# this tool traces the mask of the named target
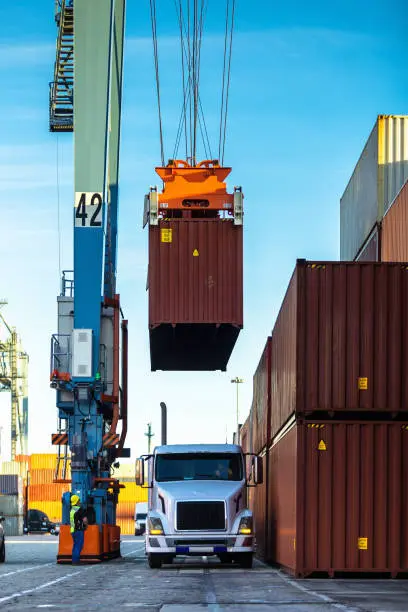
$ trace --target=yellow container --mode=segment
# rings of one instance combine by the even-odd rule
[[[35,454],[31,455],[31,470],[44,469],[55,469],[56,465],[57,457],[56,453],[50,454]]]
[[[121,535],[134,535],[135,533],[135,525],[134,520],[130,519],[126,519],[118,518],[117,521],[117,525],[120,527],[121,531]]]
[[[40,501],[30,502],[29,500],[29,509],[35,509],[40,511],[47,515],[50,520],[54,522],[61,522],[62,512],[62,506],[61,502],[44,501]]]
[[[147,501],[148,497],[148,489],[138,486],[133,482],[123,482],[125,488],[120,490],[119,498],[119,502],[132,502],[134,503],[139,502],[143,502]]]

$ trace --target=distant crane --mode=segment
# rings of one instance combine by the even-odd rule
[[[27,454],[28,436],[28,355],[22,348],[20,340],[15,328],[8,325],[0,311],[0,392],[10,392],[11,396],[11,458],[13,461],[17,454]],[[0,308],[7,304],[7,300],[0,299]]]

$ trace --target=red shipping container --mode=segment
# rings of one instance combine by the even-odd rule
[[[388,210],[382,222],[382,261],[399,261],[408,262],[408,182],[406,182],[397,196],[393,203]]]
[[[299,260],[292,277],[272,334],[271,377],[271,436],[275,435],[294,413],[298,415],[325,412],[324,418],[345,411],[354,413],[354,418],[373,411],[383,415],[408,411],[408,327],[405,322],[408,309],[408,266],[401,264],[381,263],[337,262],[315,263]]]
[[[267,509],[267,539],[261,547],[266,558],[279,564],[298,577],[310,575],[315,572],[326,572],[331,576],[338,572],[389,572],[393,577],[408,570],[408,524],[406,518],[408,495],[408,424],[384,422],[309,422],[295,423],[282,435],[278,437],[270,449]],[[253,507],[257,526],[265,514],[265,509],[257,502]],[[257,541],[262,530],[258,530]]]
[[[151,370],[226,370],[228,361],[243,324],[243,240],[242,227],[227,219],[191,218],[185,219],[160,220],[157,226],[149,225],[149,272],[148,276]]]
[[[355,258],[356,261],[365,262],[377,262],[381,261],[381,224],[376,224],[373,230],[365,243]]]
[[[253,426],[253,452],[258,453],[271,441],[270,424],[270,409],[271,379],[270,375],[271,369],[271,337],[268,337],[267,341],[257,368],[253,378],[253,406],[252,410]]]

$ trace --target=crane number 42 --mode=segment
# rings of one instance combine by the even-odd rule
[[[75,197],[75,227],[102,227],[102,193],[96,192],[76,192]]]

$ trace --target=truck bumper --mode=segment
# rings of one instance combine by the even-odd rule
[[[176,556],[181,555],[195,556],[246,553],[254,553],[255,538],[252,536],[233,535],[222,537],[218,535],[212,536],[205,536],[199,537],[196,533],[189,536],[170,535],[154,536],[146,534],[146,553],[156,553]]]

